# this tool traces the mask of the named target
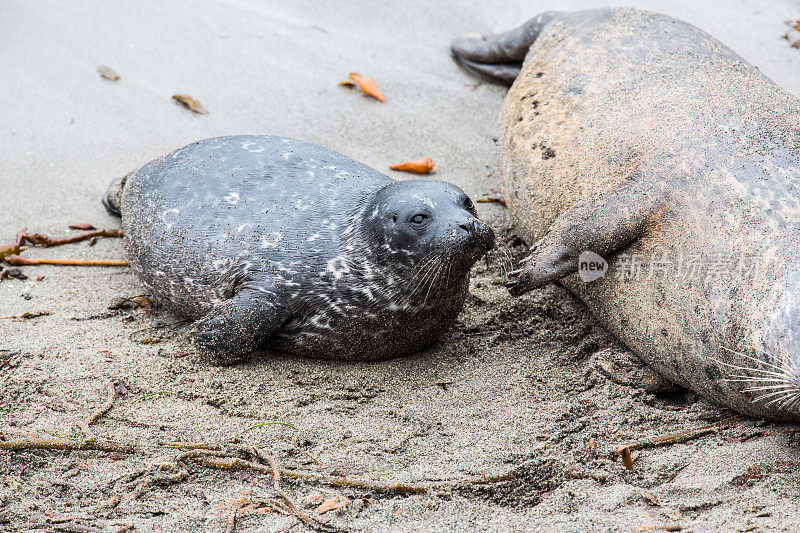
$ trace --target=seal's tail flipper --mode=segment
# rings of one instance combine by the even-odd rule
[[[108,212],[114,216],[121,217],[120,201],[123,190],[128,177],[131,174],[127,174],[122,177],[115,179],[110,185],[106,191],[102,199],[102,202]]]
[[[467,70],[479,76],[494,82],[502,82],[511,85],[520,73],[521,68],[521,64],[484,64],[475,62],[456,56],[460,64]]]
[[[451,46],[451,50],[455,58],[468,70],[491,80],[511,84],[518,74],[522,63],[530,47],[538,37],[542,30],[558,13],[554,12],[546,12],[535,17],[513,30],[493,35],[483,36],[465,36],[454,40]]]
[[[556,220],[545,235],[531,248],[531,254],[522,261],[522,268],[508,274],[514,279],[506,285],[512,295],[517,296],[578,271],[580,253],[587,251],[603,256],[619,251],[638,239],[659,216],[664,204],[663,194],[653,191],[642,191],[627,187],[612,194],[579,202],[562,213]]]

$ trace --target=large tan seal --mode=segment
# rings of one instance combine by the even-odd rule
[[[800,420],[800,102],[720,43],[697,28],[669,17],[632,9],[605,9],[565,14],[548,12],[505,34],[458,39],[452,50],[467,68],[495,80],[513,82],[502,109],[500,163],[508,205],[522,235],[536,244],[509,289],[517,295],[557,279],[581,298],[602,323],[660,374],[714,401],[744,413],[775,419]],[[585,283],[602,272],[602,262],[587,251],[601,255],[610,265],[604,277]]]

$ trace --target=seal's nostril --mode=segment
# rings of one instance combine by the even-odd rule
[[[473,222],[463,222],[465,223],[460,223],[459,226],[460,228],[466,230],[464,231],[470,232],[474,231],[475,226]]]

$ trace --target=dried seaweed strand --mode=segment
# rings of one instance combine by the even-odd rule
[[[95,438],[89,426],[94,423],[112,408],[117,396],[116,387],[112,379],[107,383],[108,395],[106,402],[96,411],[79,424],[79,427],[91,438]]]
[[[280,481],[281,471],[277,465],[277,463],[272,456],[252,446],[248,451],[263,461],[267,462],[272,470],[273,483],[273,487],[276,492],[286,504],[294,516],[309,528],[322,531],[336,531],[336,529],[318,522],[299,510],[292,500],[289,497],[280,487]]]
[[[285,477],[307,480],[330,485],[392,493],[423,493],[427,491],[495,483],[509,480],[520,476],[517,472],[512,471],[504,474],[466,477],[446,481],[432,482],[402,483],[388,483],[356,478],[322,474],[299,469],[293,469],[281,468],[280,473]],[[225,452],[207,452],[200,450],[196,450],[183,455],[182,459],[190,459],[198,463],[211,468],[234,470],[253,470],[267,475],[272,474],[271,468],[234,457],[221,457]]]
[[[36,246],[48,247],[64,245],[91,239],[95,237],[104,237],[121,238],[123,234],[121,229],[109,229],[107,230],[97,230],[82,234],[58,239],[41,234],[29,234],[23,233],[21,238],[23,243],[26,241]]]

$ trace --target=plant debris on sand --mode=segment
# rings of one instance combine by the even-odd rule
[[[799,428],[734,417],[685,390],[658,396],[611,380],[602,369],[607,355],[628,353],[593,322],[584,307],[555,285],[517,300],[506,297],[502,273],[509,254],[502,258],[474,267],[470,298],[453,332],[433,349],[415,356],[375,363],[328,362],[264,353],[234,367],[213,367],[193,356],[184,339],[190,325],[154,308],[142,295],[114,300],[115,312],[97,318],[114,322],[110,338],[67,318],[104,311],[113,297],[106,291],[70,302],[42,300],[54,313],[37,318],[37,322],[81,341],[67,356],[57,347],[24,340],[29,336],[12,321],[0,321],[7,352],[0,351],[0,386],[3,392],[0,421],[0,528],[22,531],[51,529],[54,522],[81,531],[154,530],[278,531],[287,529],[417,531],[432,520],[456,531],[492,530],[499,524],[590,528],[597,523],[615,523],[625,530],[690,527],[754,500],[744,512],[752,524],[766,528],[787,522],[780,510],[798,503],[794,452],[798,447]],[[84,270],[72,281],[57,270],[47,275],[77,286],[96,285],[106,271]],[[135,342],[132,333],[161,323],[158,348]],[[138,294],[135,279],[126,273],[122,294]],[[505,241],[517,257],[526,249],[509,233]],[[494,207],[494,227],[505,224],[506,211]]]

